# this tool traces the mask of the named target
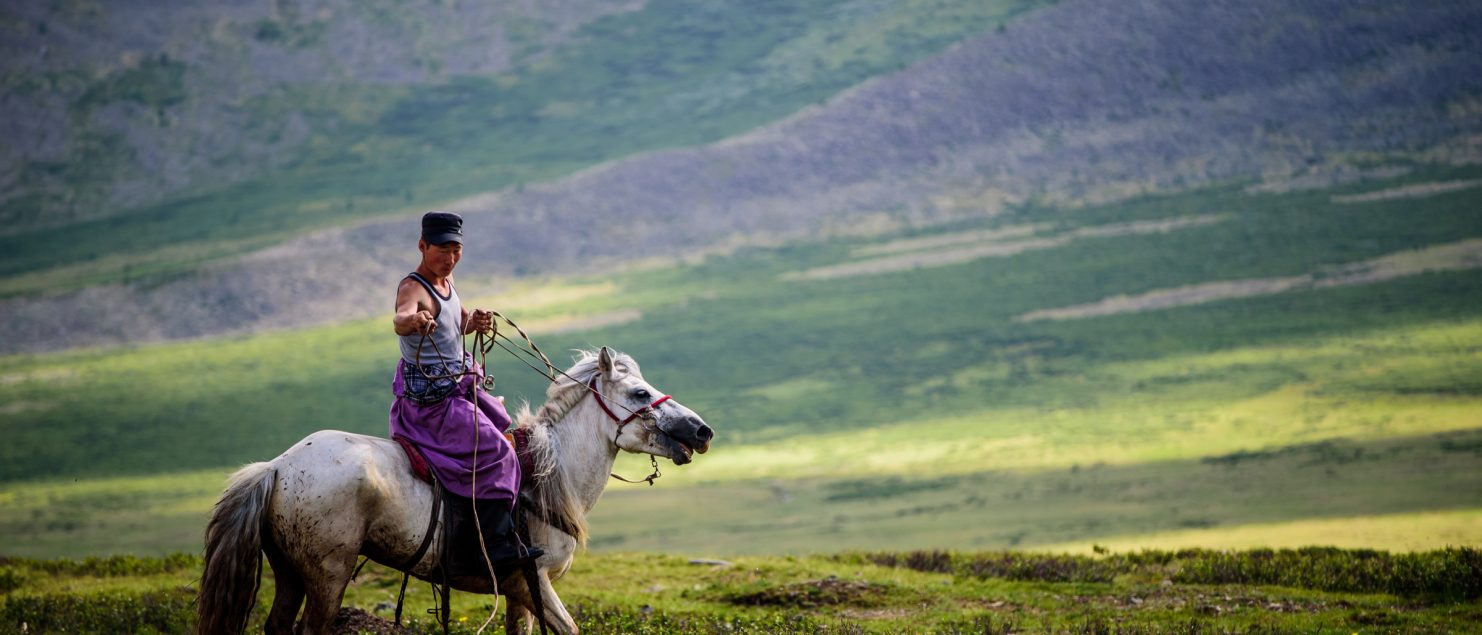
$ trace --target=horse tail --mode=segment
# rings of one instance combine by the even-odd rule
[[[232,475],[222,497],[215,505],[205,533],[204,569],[197,601],[197,634],[243,633],[255,601],[261,574],[263,532],[267,507],[276,481],[276,471],[271,463],[260,462],[247,465]]]

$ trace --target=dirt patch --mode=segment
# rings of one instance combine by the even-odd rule
[[[1060,247],[1076,239],[1163,233],[1179,229],[1216,223],[1226,219],[1225,215],[1203,215],[1160,220],[1112,224],[1082,228],[1052,236],[1006,241],[1002,239],[1014,236],[1026,236],[1041,227],[1037,226],[1019,226],[990,231],[973,232],[899,241],[857,250],[856,255],[866,253],[891,253],[891,255],[815,268],[782,275],[783,280],[825,280],[958,264],[986,258],[1011,256],[1026,252]],[[963,242],[978,242],[971,245],[953,248],[947,248]]]
[[[533,321],[527,325],[521,325],[527,332],[545,334],[543,335],[583,331],[619,325],[639,320],[642,316],[641,311],[634,309],[620,309],[603,313],[572,315],[559,315]]]
[[[0,404],[0,415],[14,415],[21,414],[26,412],[44,410],[48,408],[46,405],[36,402],[24,401],[16,401],[10,403]]]
[[[12,385],[24,382],[53,383],[70,382],[76,378],[77,373],[73,368],[57,367],[55,368],[46,368],[32,371],[18,372],[0,375],[0,385]]]
[[[1069,236],[1076,238],[1099,237],[1111,237],[1165,233],[1175,230],[1214,224],[1228,220],[1229,216],[1222,214],[1208,214],[1210,215],[1190,216],[1148,221],[1139,221],[1081,228],[1070,232]]]
[[[1399,252],[1321,272],[1313,285],[1319,287],[1364,284],[1427,272],[1462,270],[1482,267],[1482,239],[1474,239],[1414,250]]]
[[[1332,196],[1331,200],[1335,203],[1347,204],[1399,199],[1419,198],[1472,188],[1482,185],[1482,179],[1422,183],[1360,194]]]
[[[1317,273],[1297,276],[1214,282],[1152,291],[1141,294],[1111,296],[1093,303],[1029,312],[1016,317],[1016,321],[1065,320],[1167,309],[1214,301],[1276,294],[1296,290],[1371,284],[1427,272],[1455,271],[1482,267],[1482,240],[1475,239],[1414,250],[1398,252],[1372,259],[1328,268]]]
[[[1010,226],[993,229],[968,231],[915,238],[895,240],[885,243],[860,247],[851,251],[852,255],[859,257],[881,256],[975,243],[997,242],[1012,238],[1021,238],[1051,227],[1044,224]]]
[[[930,267],[946,266],[991,257],[1005,257],[1028,251],[1052,248],[1068,243],[1070,238],[1063,237],[1033,239],[1014,242],[998,243],[948,250],[911,253],[816,268],[782,276],[786,280],[823,280],[868,275],[872,275]]]
[[[1316,170],[1291,176],[1265,180],[1258,184],[1247,187],[1242,191],[1248,194],[1271,193],[1282,193],[1318,189],[1326,189],[1339,185],[1368,180],[1391,178],[1403,176],[1412,172],[1411,168],[1395,166],[1367,169],[1361,169],[1346,165],[1338,165],[1330,168]]]
[[[334,635],[360,635],[364,634],[379,635],[414,635],[413,631],[398,627],[389,620],[383,619],[357,608],[348,608],[342,607],[331,627],[330,632]]]
[[[1275,294],[1305,286],[1311,283],[1311,275],[1280,278],[1253,279],[1208,283],[1153,291],[1133,296],[1123,295],[1112,296],[1094,303],[1051,309],[1038,310],[1019,316],[1017,321],[1062,320],[1158,310],[1203,303],[1218,300],[1232,299]]]
[[[842,580],[833,575],[825,579],[798,582],[729,597],[727,601],[732,604],[747,606],[784,607],[796,609],[846,605],[860,607],[871,607],[880,605],[887,594],[888,586],[871,582]]]
[[[594,284],[575,285],[565,284],[534,284],[488,298],[479,298],[481,307],[484,303],[497,306],[516,309],[526,312],[565,303],[611,295],[618,291],[617,285],[609,282]]]

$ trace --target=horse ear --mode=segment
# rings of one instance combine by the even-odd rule
[[[598,370],[604,376],[609,378],[614,375],[615,367],[614,359],[611,351],[607,346],[602,346],[598,354]]]

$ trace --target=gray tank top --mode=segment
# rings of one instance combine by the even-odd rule
[[[422,284],[429,293],[436,305],[435,329],[425,337],[419,332],[399,337],[402,358],[409,364],[461,364],[463,357],[461,330],[461,301],[450,280],[448,297],[441,296],[433,285],[414,271],[408,277]]]

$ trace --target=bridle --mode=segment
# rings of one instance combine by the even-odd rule
[[[613,440],[614,446],[625,425],[639,418],[656,422],[651,429],[667,436],[665,432],[657,426],[657,417],[656,413],[658,406],[671,399],[670,395],[664,394],[646,406],[634,410],[618,405],[631,413],[627,418],[620,419],[607,404],[598,385],[600,372],[593,375],[586,385],[587,391],[593,395],[595,401],[606,415],[617,424]],[[639,480],[631,480],[611,472],[610,477],[629,483],[646,483],[651,486],[656,479],[662,476],[655,455],[649,454],[653,472],[648,476]]]
[[[667,401],[671,400],[671,396],[666,394],[660,397],[648,405],[636,410],[630,410],[630,414],[626,419],[621,419],[609,408],[597,386],[599,375],[593,375],[586,385],[599,406],[618,426],[618,431],[620,435],[622,427],[641,416],[645,418],[656,419],[652,414],[658,406]]]

